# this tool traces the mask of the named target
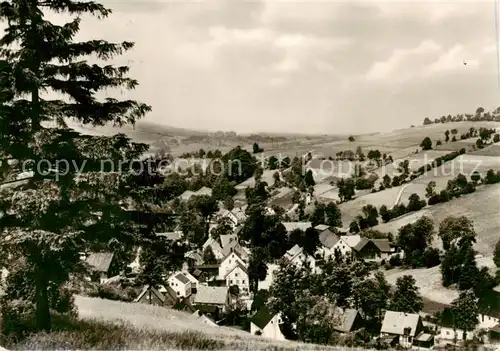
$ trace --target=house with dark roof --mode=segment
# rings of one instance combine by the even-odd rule
[[[380,338],[394,337],[399,345],[404,348],[411,348],[415,337],[423,331],[423,325],[419,314],[413,313],[408,313],[393,311],[386,311],[380,332]]]
[[[138,303],[150,304],[160,306],[170,305],[172,306],[176,303],[177,299],[169,295],[170,294],[165,295],[150,285],[145,285],[141,292],[133,302]]]
[[[191,272],[194,277],[200,281],[207,281],[218,277],[220,264],[205,264],[201,265],[195,265],[192,270],[192,272]]]
[[[182,272],[176,272],[169,277],[167,281],[168,282],[168,286],[174,290],[179,298],[183,298],[191,295],[192,291],[192,283],[190,279]]]
[[[371,239],[372,242],[378,247],[380,254],[380,258],[383,259],[388,259],[396,252],[396,248],[394,244],[388,239]]]
[[[113,277],[119,274],[119,267],[115,257],[114,253],[108,252],[94,252],[89,255],[85,260],[86,263],[90,268],[91,273],[90,278],[91,281],[96,281],[102,283],[104,283],[108,278]]]
[[[322,245],[318,250],[318,252],[323,258],[327,259],[330,257],[334,257],[336,251],[340,252],[336,245],[340,242],[340,237],[334,233],[327,227],[327,228],[319,232],[319,240]]]
[[[376,244],[371,240],[365,238],[361,238],[359,242],[354,246],[352,247],[353,255],[359,259],[368,260],[376,260],[381,259],[381,255],[380,250]]]
[[[337,313],[339,320],[334,329],[341,333],[349,333],[357,330],[363,327],[364,320],[358,310],[354,309],[347,309],[337,308]]]
[[[260,335],[263,337],[271,339],[283,341],[285,337],[282,332],[280,326],[282,322],[280,315],[271,313],[267,307],[263,307],[252,316],[250,322],[250,333],[253,335]]]

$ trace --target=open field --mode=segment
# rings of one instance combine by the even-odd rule
[[[390,232],[396,235],[399,228],[406,224],[415,222],[419,218],[426,215],[433,219],[437,228],[440,222],[448,216],[465,216],[473,221],[477,236],[477,242],[474,247],[480,253],[484,255],[491,255],[494,247],[499,237],[500,229],[500,219],[498,215],[500,212],[500,184],[495,184],[491,185],[487,185],[477,189],[476,192],[452,200],[446,203],[442,203],[427,207],[419,211],[399,217],[387,223],[381,223],[373,228],[385,232]],[[436,235],[433,245],[437,247],[441,247],[441,242]]]
[[[276,170],[264,170],[261,179],[262,182],[266,182],[270,186],[274,184],[274,177],[273,177]],[[252,177],[235,186],[236,190],[243,190],[247,188],[248,187],[254,187],[256,182],[254,177]]]
[[[369,193],[363,196],[360,196],[350,201],[342,203],[339,205],[342,215],[342,219],[344,226],[348,226],[353,219],[359,214],[361,214],[361,208],[366,205],[370,204],[374,206],[378,209],[383,205],[386,205],[390,209],[393,205],[397,198],[399,193],[404,185],[403,186],[393,187],[380,192],[374,193]]]
[[[388,271],[385,271],[385,275],[389,284],[395,284],[397,279],[405,275],[410,275],[414,277],[423,297],[433,301],[445,304],[449,304],[460,295],[457,290],[449,289],[442,286],[441,277],[440,266],[436,266],[428,269],[424,268],[420,269],[392,269]],[[491,255],[487,257],[481,257],[476,259],[477,263],[479,267],[487,267],[491,269],[491,273],[494,274],[495,266]]]
[[[495,143],[484,148],[473,152],[471,154],[475,155],[490,156],[500,157],[500,143]]]
[[[128,303],[76,296],[76,301],[79,311],[80,317],[84,319],[93,319],[114,322],[124,321],[139,329],[154,330],[176,333],[183,333],[192,332],[199,333],[208,338],[223,343],[224,347],[217,347],[217,349],[230,350],[340,350],[346,348],[322,346],[288,341],[281,342],[273,340],[269,340],[253,335],[241,330],[225,327],[213,327],[197,320],[187,313],[166,308],[140,304]]]

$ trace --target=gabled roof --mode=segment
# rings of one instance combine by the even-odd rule
[[[198,310],[196,310],[192,315],[195,319],[205,324],[210,326],[214,326],[218,327],[218,325],[211,319],[202,313]]]
[[[251,319],[250,322],[257,326],[258,328],[263,329],[264,329],[271,320],[271,319],[276,315],[271,313],[267,307],[263,307],[255,313]]]
[[[197,196],[206,195],[211,196],[212,194],[212,189],[206,187],[202,187],[202,188],[194,192],[189,190],[186,190],[185,192],[180,195],[180,198],[184,200],[188,200],[193,196]]]
[[[369,240],[365,238],[361,238],[359,242],[354,246],[352,248],[353,250],[358,252],[362,250],[370,241]]]
[[[236,255],[240,260],[245,261],[248,257],[248,255],[240,244],[236,243],[234,246],[230,245],[226,246],[226,248],[223,252],[224,256],[221,262],[225,261],[232,253],[236,254]]]
[[[391,242],[387,239],[371,239],[372,242],[378,247],[381,252],[386,253],[392,252],[393,250],[391,246]]]
[[[223,250],[226,246],[233,242],[238,242],[238,239],[236,234],[229,234],[227,235],[220,235],[221,246]]]
[[[114,253],[106,252],[99,252],[95,253],[91,253],[88,257],[87,256],[86,263],[91,266],[94,271],[101,272],[108,272],[110,268],[112,261],[114,257]]]
[[[282,222],[282,223],[285,228],[287,232],[291,232],[296,229],[300,229],[304,231],[309,228],[312,227],[312,223],[310,222]]]
[[[186,258],[192,259],[192,260],[196,261],[197,264],[202,264],[203,262],[203,257],[198,251],[194,250],[191,251],[187,252],[186,252],[184,256]]]
[[[351,332],[355,322],[356,318],[359,314],[359,311],[354,309],[347,309],[343,310],[340,308],[338,308],[339,321],[335,327],[335,331],[336,330],[340,332],[345,333]]]
[[[319,239],[323,246],[324,246],[330,249],[331,248],[340,240],[339,236],[332,232],[328,229],[322,231],[319,236]]]
[[[173,277],[178,280],[182,283],[185,284],[190,283],[190,280],[182,273],[179,273]]]
[[[329,227],[329,226],[325,224],[320,224],[314,227],[314,228],[319,231],[323,231],[330,228]]]
[[[225,274],[224,279],[226,279],[229,274],[233,272],[235,269],[240,268],[244,273],[248,275],[248,273],[247,269],[241,262],[237,261],[233,268],[232,268]]]
[[[284,256],[290,260],[292,260],[304,250],[299,246],[296,244],[290,249],[286,252]]]
[[[166,299],[164,295],[156,289],[147,285],[145,285],[141,292],[134,301],[135,302],[139,302],[144,296],[144,295],[150,291],[163,303],[164,303]]]
[[[480,313],[491,317],[500,318],[500,292],[493,290],[488,290],[479,298],[478,303],[478,308]]]
[[[248,259],[249,254],[245,251],[245,248],[238,243],[236,242],[237,243],[232,243],[228,245],[224,248],[222,252],[224,256],[223,260],[225,260],[230,254],[234,252],[238,257],[244,261]]]
[[[204,186],[197,191],[195,193],[196,196],[206,195],[211,196],[212,194],[212,189]]]
[[[187,271],[183,271],[182,274],[188,278],[192,283],[196,283],[199,281],[196,278]]]
[[[200,285],[197,290],[194,300],[194,304],[208,304],[225,305],[227,300],[227,296],[229,292],[228,287],[220,287],[208,286]]]
[[[410,328],[410,336],[414,337],[417,330],[418,325],[420,318],[418,314],[413,314],[401,312],[391,311],[386,311],[382,325],[381,329],[381,333],[385,333],[399,335],[404,335],[404,328]]]
[[[195,195],[195,192],[188,190],[187,190],[181,194],[180,197],[180,198],[184,200],[188,200],[191,196]]]
[[[205,243],[203,245],[203,249],[204,249],[208,246],[210,246],[214,252],[217,251],[221,253],[222,253],[222,248],[218,241],[213,238],[214,237],[209,237]]]
[[[237,218],[240,223],[245,221],[247,217],[247,216],[245,213],[245,208],[247,207],[241,207],[239,208],[235,208],[230,212]]]
[[[361,236],[358,234],[354,235],[349,235],[341,236],[341,238],[348,246],[352,248],[356,246],[361,240]]]

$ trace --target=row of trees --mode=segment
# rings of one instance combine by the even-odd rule
[[[427,117],[424,119],[423,124],[424,125],[443,123],[457,122],[468,121],[500,121],[500,106],[491,112],[485,112],[485,109],[479,106],[476,110],[475,114],[458,114],[454,116],[450,115],[446,116],[442,116],[433,120]]]

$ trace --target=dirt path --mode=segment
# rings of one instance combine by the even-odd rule
[[[400,190],[397,196],[393,206],[399,205],[398,204],[399,202],[403,193],[403,192],[411,183],[407,184],[405,184]]]

